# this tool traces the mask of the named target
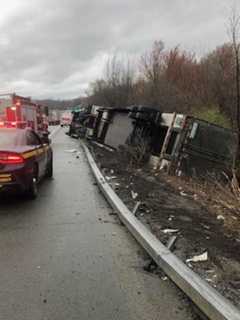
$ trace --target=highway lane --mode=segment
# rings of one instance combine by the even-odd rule
[[[97,320],[124,319],[129,320],[174,319],[189,320],[194,318],[191,309],[179,291],[171,282],[163,280],[153,275],[144,273],[142,269],[144,262],[144,255],[141,249],[124,227],[119,224],[117,218],[110,214],[111,210],[97,189],[82,151],[77,155],[69,151],[78,148],[78,141],[72,139],[64,134],[63,128],[53,137],[54,159],[54,179],[44,181],[40,187],[38,200],[30,201],[18,197],[1,201],[0,210],[0,320],[63,320],[92,319]]]

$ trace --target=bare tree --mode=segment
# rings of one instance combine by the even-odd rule
[[[109,107],[124,107],[132,103],[133,96],[134,80],[134,69],[128,58],[125,59],[117,55],[112,55],[106,63],[104,72],[103,79],[97,80],[91,84],[89,96],[91,96],[91,100],[95,103]]]
[[[235,86],[235,55],[233,51],[232,44],[228,43],[220,46],[206,56],[201,59],[199,66],[199,82],[196,88],[196,95],[198,95],[202,104],[211,108],[215,108],[221,112],[226,118],[226,123],[231,122],[232,127],[234,127],[236,118],[235,113],[235,94],[236,91]]]
[[[237,134],[237,145],[235,154],[233,160],[233,173],[234,185],[236,188],[237,176],[237,170],[239,166],[240,136],[240,15],[236,13],[236,9],[232,9],[231,15],[229,19],[229,31],[231,38],[232,46],[234,57],[235,79],[235,105],[233,127]]]
[[[148,84],[150,89],[149,96],[149,101],[153,104],[158,105],[159,103],[159,97],[161,93],[161,80],[164,69],[165,64],[164,49],[164,43],[161,41],[155,41],[152,48],[150,52],[145,53],[141,58],[140,63],[140,67]]]

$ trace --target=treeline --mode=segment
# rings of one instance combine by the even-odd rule
[[[85,102],[86,98],[79,97],[79,98],[72,99],[66,100],[56,100],[52,99],[34,100],[38,103],[42,105],[48,106],[51,109],[57,109],[62,110],[71,109],[78,105],[79,105]]]
[[[88,101],[89,103],[111,107],[122,107],[135,104],[156,107],[165,112],[177,112],[191,114],[212,122],[228,127],[231,126],[236,116],[234,112],[236,86],[235,77],[236,69],[234,51],[231,44],[224,44],[205,56],[198,59],[194,53],[184,51],[179,46],[169,50],[165,49],[163,41],[155,41],[151,49],[138,59],[137,63],[116,55],[112,57],[107,61],[103,77],[95,81],[90,85]]]

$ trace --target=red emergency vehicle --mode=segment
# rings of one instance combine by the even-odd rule
[[[30,128],[41,136],[42,136],[48,133],[48,112],[47,108],[33,102],[31,99],[32,98],[24,97],[14,94],[4,94],[0,96],[0,127],[15,128],[21,129]]]
[[[39,181],[45,176],[52,177],[53,171],[53,160],[52,151],[48,137],[48,109],[34,102],[29,98],[22,97],[15,94],[0,95],[0,195],[6,193],[13,191],[23,191],[32,198],[37,197],[37,186]]]

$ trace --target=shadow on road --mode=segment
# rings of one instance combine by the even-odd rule
[[[31,205],[35,202],[40,200],[38,199],[44,197],[44,192],[51,184],[51,180],[44,180],[40,182],[38,186],[39,192],[38,198],[34,200],[30,199],[29,199],[27,195],[23,193],[4,193],[0,194],[0,215],[3,214],[2,209],[9,209],[17,208],[21,209],[22,205],[23,206],[28,204]]]

